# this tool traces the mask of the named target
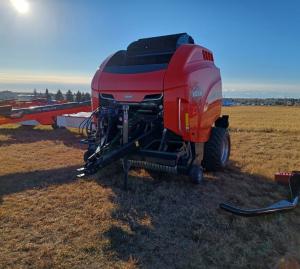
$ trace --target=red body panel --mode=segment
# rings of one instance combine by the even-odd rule
[[[91,86],[92,90],[91,95],[92,107],[92,111],[94,111],[99,105],[99,88],[100,76],[107,62],[109,61],[112,56],[111,54],[110,56],[106,58],[100,66],[98,70],[96,72],[92,80]]]
[[[204,60],[202,52],[204,48],[196,45],[182,45],[174,54],[168,67],[166,74],[164,86],[164,123],[165,127],[182,136],[184,140],[196,142],[206,142],[209,137],[211,127],[215,121],[221,114],[221,102],[222,96],[220,72],[213,62]]]
[[[151,72],[142,73],[136,74],[115,74],[104,72],[103,70],[110,57],[108,57],[101,65],[97,71],[92,81],[92,110],[96,109],[99,105],[99,93],[108,93],[112,94],[117,101],[139,102],[143,100],[144,96],[148,94],[152,94],[161,93],[163,90],[163,85],[164,75],[166,70],[162,70]],[[129,96],[132,98],[125,98]]]
[[[99,91],[102,93],[112,93],[116,101],[120,101],[141,102],[145,95],[149,94],[161,93],[163,90],[163,82],[165,70],[158,71],[136,74],[118,74],[115,82],[116,74],[114,74],[103,72],[100,75],[100,80]],[[112,80],[115,83],[111,83]]]
[[[206,142],[209,138],[211,128],[215,121],[221,114],[222,89],[220,71],[215,65],[213,61],[213,54],[208,50],[198,45],[186,44],[180,46],[173,55],[166,69],[156,71],[131,74],[120,74],[103,72],[103,69],[109,58],[100,66],[93,79],[92,86],[93,108],[97,107],[99,103],[99,93],[107,93],[112,94],[117,101],[128,102],[141,102],[145,95],[163,93],[164,127],[181,136],[185,141],[200,142]]]

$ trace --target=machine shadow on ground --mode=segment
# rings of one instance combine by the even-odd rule
[[[171,268],[175,265],[179,268],[200,268],[210,266],[214,267],[233,268],[247,267],[246,261],[251,261],[251,266],[259,268],[263,259],[268,268],[274,266],[274,248],[280,246],[275,255],[284,256],[289,250],[289,244],[287,240],[291,235],[285,228],[286,223],[296,215],[300,216],[299,209],[286,215],[280,214],[255,218],[243,218],[229,214],[219,209],[219,203],[227,201],[246,207],[260,207],[288,197],[288,192],[287,188],[270,181],[266,178],[241,172],[232,162],[230,168],[223,172],[206,174],[206,179],[201,185],[192,185],[187,177],[166,175],[159,178],[152,178],[146,175],[144,170],[137,170],[132,172],[129,178],[129,190],[124,192],[122,182],[122,173],[118,173],[113,178],[109,177],[111,171],[116,171],[115,165],[104,170],[95,181],[99,184],[112,189],[115,195],[112,201],[118,208],[112,213],[114,223],[104,235],[111,243],[106,251],[115,253],[117,259],[127,260],[134,259],[144,268]],[[237,257],[233,262],[232,256]],[[273,234],[279,234],[275,238]]]
[[[52,185],[60,185],[72,182],[76,179],[76,170],[79,166],[69,166],[71,167],[66,167],[48,170],[38,170],[30,172],[22,172],[4,175],[0,176],[0,204],[4,195],[8,195],[24,191],[34,189],[40,189],[45,188]]]
[[[297,229],[299,223],[295,222],[295,231],[285,229],[286,225],[300,215],[299,208],[287,214],[280,214],[257,218],[243,218],[231,215],[217,208],[220,202],[228,201],[242,206],[259,207],[287,197],[288,191],[286,187],[280,186],[260,176],[244,173],[232,162],[229,168],[223,172],[205,174],[205,181],[199,185],[192,184],[186,176],[173,176],[168,174],[158,177],[152,177],[144,170],[131,170],[129,178],[129,188],[126,192],[123,187],[121,166],[117,163],[110,165],[95,175],[79,181],[83,183],[93,181],[103,188],[111,189],[113,194],[110,202],[116,206],[111,214],[112,220],[111,224],[104,233],[99,230],[98,237],[107,239],[108,245],[99,245],[99,249],[108,256],[113,255],[115,262],[133,260],[144,268],[172,268],[176,264],[177,268],[203,268],[207,266],[229,268],[237,268],[246,267],[249,262],[256,268],[260,268],[262,259],[270,269],[276,262],[281,257],[297,248],[297,242],[292,240],[292,235]],[[2,196],[33,189],[42,189],[54,185],[68,184],[76,180],[76,165],[57,169],[11,174],[0,176],[0,201]]]

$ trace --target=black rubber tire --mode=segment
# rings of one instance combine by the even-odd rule
[[[202,164],[204,168],[208,171],[219,171],[225,168],[228,163],[230,154],[231,145],[230,136],[228,130],[228,129],[223,128],[219,127],[213,127],[211,131],[210,139],[205,143],[204,150],[204,155]],[[224,152],[224,146],[227,150],[227,152]]]
[[[197,184],[201,184],[199,183],[203,182],[203,168],[201,166],[197,165],[192,165],[191,170],[190,168],[189,176],[193,183]]]

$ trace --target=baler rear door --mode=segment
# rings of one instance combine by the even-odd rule
[[[146,95],[158,96],[158,94],[163,94],[164,77],[169,63],[177,48],[183,44],[189,44],[194,42],[190,36],[184,33],[180,34],[150,38],[140,39],[130,44],[126,50],[119,51],[116,53],[108,60],[99,76],[97,89],[102,93],[107,93],[113,95],[113,98],[118,101],[137,102],[143,101]]]
[[[126,66],[106,67],[100,75],[100,83],[99,87],[101,93],[107,93],[111,94],[116,101],[135,102],[139,102],[143,101],[146,95],[158,95],[162,93],[163,89],[163,82],[165,71],[165,64],[152,64],[148,65],[144,65],[140,66],[136,65],[132,66]]]

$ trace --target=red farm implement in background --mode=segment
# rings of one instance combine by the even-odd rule
[[[21,123],[25,125],[36,125],[40,124],[45,125],[52,125],[53,128],[57,128],[57,124],[56,121],[58,116],[65,114],[71,114],[81,112],[91,112],[91,101],[78,102],[60,103],[38,106],[32,106],[26,107],[30,104],[33,105],[37,103],[33,101],[24,103],[22,108],[15,108],[11,105],[0,106],[0,125],[4,124],[15,123]]]
[[[3,106],[11,106],[14,108],[25,108],[39,106],[43,106],[53,104],[60,104],[67,103],[67,101],[48,101],[47,98],[42,98],[42,97],[40,98],[35,98],[31,100],[20,100],[16,99],[6,100],[0,100],[0,107]]]

